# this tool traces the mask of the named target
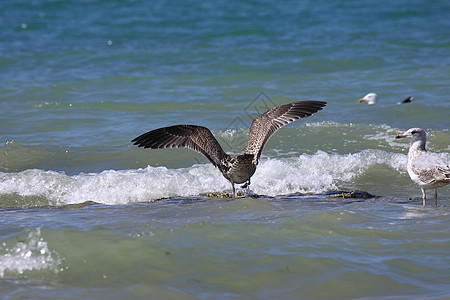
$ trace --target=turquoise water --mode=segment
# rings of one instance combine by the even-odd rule
[[[450,5],[445,1],[297,1],[235,1],[207,3],[177,1],[3,1],[0,5],[0,259],[0,293],[4,299],[29,298],[63,298],[272,299],[450,298],[449,245],[449,186],[439,189],[439,207],[431,207],[433,194],[429,191],[429,206],[422,208],[420,189],[409,179],[406,169],[408,142],[395,140],[395,135],[415,126],[428,131],[428,150],[450,163],[449,129],[450,95]],[[252,119],[270,107],[302,99],[328,101],[327,108],[309,118],[295,122],[277,132],[266,146],[247,195],[237,199],[210,197],[208,193],[231,192],[231,186],[206,158],[188,149],[144,150],[131,145],[130,140],[146,131],[175,124],[195,124],[209,127],[228,153],[242,153]],[[345,199],[333,197],[331,191],[365,191],[378,197]],[[378,104],[370,106],[357,101],[370,91],[379,94]],[[415,98],[411,104],[396,104],[410,95]]]

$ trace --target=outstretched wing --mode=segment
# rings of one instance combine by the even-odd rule
[[[194,125],[174,125],[153,130],[139,136],[132,140],[132,142],[140,147],[155,149],[170,148],[177,148],[182,147],[191,149],[200,153],[207,157],[215,166],[219,166],[224,159],[228,156],[217,141],[208,128]]]
[[[253,120],[250,130],[247,145],[245,153],[249,154],[253,154],[256,160],[257,164],[264,146],[271,136],[280,128],[298,119],[307,117],[320,110],[327,104],[327,102],[319,101],[300,101],[278,106],[267,111]]]

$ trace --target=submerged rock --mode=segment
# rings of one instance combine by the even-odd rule
[[[367,192],[363,191],[336,191],[332,192],[328,192],[324,194],[327,195],[333,198],[340,198],[344,199],[351,198],[363,199],[376,198],[380,196],[373,195]]]
[[[86,201],[86,202],[70,204],[66,204],[58,207],[56,208],[65,209],[76,209],[83,208],[87,206],[94,205],[98,205],[99,203],[92,201]]]
[[[214,198],[232,198],[228,192],[209,192],[211,193],[207,193],[207,197]],[[247,195],[242,191],[237,191],[236,194],[237,197],[242,197]]]
[[[294,193],[286,195],[280,195],[275,197],[275,198],[279,197],[302,196],[324,196],[334,198],[338,198],[347,199],[351,198],[356,199],[366,199],[377,198],[380,196],[373,195],[365,191],[361,191],[355,190],[357,191],[332,191],[318,194],[312,193],[306,193],[308,194],[300,193]],[[225,192],[211,192],[206,194],[207,197],[214,198],[232,198],[229,193]],[[237,194],[238,197],[264,198],[273,198],[269,196],[263,195],[259,195],[255,194],[249,195],[242,191],[238,191]]]

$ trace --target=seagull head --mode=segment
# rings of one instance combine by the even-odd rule
[[[408,138],[410,141],[411,145],[415,143],[416,142],[420,142],[419,144],[424,146],[426,142],[426,133],[423,129],[419,128],[410,128],[402,134],[400,134],[396,135],[396,139],[404,138]]]
[[[365,101],[369,104],[367,105],[373,105],[377,103],[377,101],[378,97],[376,93],[369,93],[366,95],[358,101],[360,103]]]

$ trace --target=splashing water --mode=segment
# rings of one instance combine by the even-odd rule
[[[49,250],[48,245],[41,236],[41,231],[39,228],[29,232],[25,241],[20,241],[11,247],[7,247],[5,242],[0,247],[0,251],[5,253],[0,256],[0,277],[5,277],[7,273],[18,274],[22,274],[26,271],[39,270],[47,269],[56,273],[58,272],[58,265],[62,262],[56,252]]]

